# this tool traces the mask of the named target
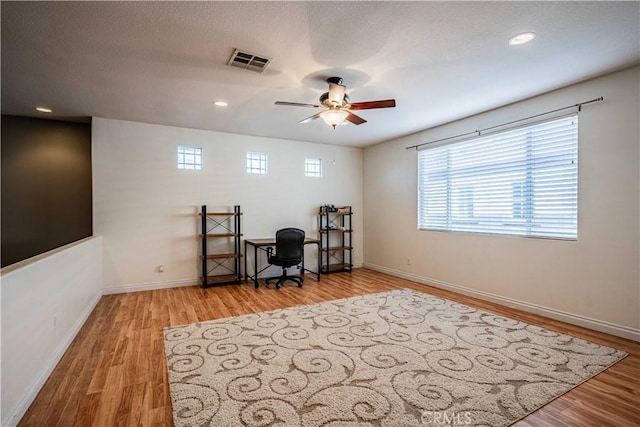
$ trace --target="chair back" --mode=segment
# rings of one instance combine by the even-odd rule
[[[303,245],[305,237],[305,233],[303,230],[296,228],[285,228],[277,231],[276,234],[276,257],[284,261],[290,261],[296,263],[302,262],[303,254]]]

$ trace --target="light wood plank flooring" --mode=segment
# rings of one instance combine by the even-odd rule
[[[164,354],[162,330],[165,326],[186,324],[201,321],[402,288],[410,288],[455,300],[468,305],[626,351],[630,356],[520,421],[518,426],[625,426],[640,425],[640,344],[524,312],[364,269],[352,272],[323,276],[319,284],[310,275],[301,289],[290,283],[278,291],[272,287],[255,290],[252,284],[233,285],[204,289],[195,286],[125,294],[103,296],[97,306],[21,421],[19,426],[172,426],[172,418]]]

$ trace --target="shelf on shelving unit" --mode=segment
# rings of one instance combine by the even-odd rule
[[[323,274],[327,274],[335,272],[347,271],[351,271],[351,269],[353,265],[352,264],[344,263],[335,263],[333,264],[329,264],[328,267],[325,265],[321,266],[321,271]]]

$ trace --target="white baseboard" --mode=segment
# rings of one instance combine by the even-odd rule
[[[640,329],[637,329],[592,318],[510,298],[497,295],[486,292],[425,277],[378,265],[364,262],[364,267],[373,270],[420,283],[485,300],[557,320],[598,331],[624,338],[640,342]]]
[[[200,281],[196,278],[189,279],[186,279],[169,281],[122,285],[116,286],[105,286],[103,289],[103,295],[126,293],[161,289],[182,287],[199,285]]]
[[[1,426],[16,426],[35,399],[43,386],[80,330],[89,316],[94,310],[102,295],[98,294],[89,304],[83,313],[70,330],[51,355],[49,360],[26,391],[15,407],[2,421]]]
[[[117,286],[105,286],[103,289],[103,295],[126,293],[161,289],[191,286],[196,286],[200,284],[200,282],[196,277],[191,279],[184,279],[180,280],[134,284],[121,285]],[[363,263],[355,263],[353,266],[354,269],[363,267]],[[315,265],[313,268],[315,271]],[[263,278],[261,274],[260,278]]]

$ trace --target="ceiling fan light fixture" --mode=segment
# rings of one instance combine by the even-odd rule
[[[349,124],[358,125],[366,123],[367,121],[351,111],[387,108],[392,108],[396,106],[395,99],[391,99],[352,103],[346,93],[346,86],[342,85],[342,79],[339,77],[332,77],[326,80],[329,85],[329,91],[322,94],[319,99],[320,104],[312,104],[281,101],[276,101],[275,105],[321,108],[325,110],[299,121],[300,124],[308,123],[321,117],[325,123],[335,129],[336,126]]]
[[[335,129],[336,126],[343,124],[345,120],[349,113],[346,111],[338,109],[331,109],[320,113],[320,116],[327,125],[331,126]]]

